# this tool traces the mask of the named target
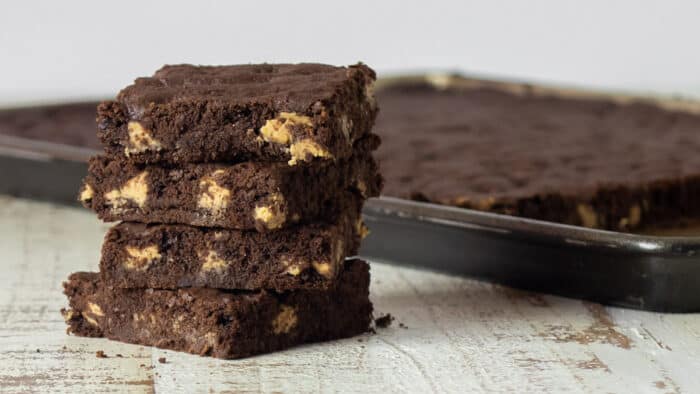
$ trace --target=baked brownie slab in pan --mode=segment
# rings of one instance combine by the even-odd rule
[[[431,147],[436,136],[459,133],[464,125],[460,122],[443,124],[439,129],[429,129],[430,118],[411,106],[428,96],[454,95],[454,88],[474,88],[511,93],[524,102],[536,97],[602,100],[608,102],[603,113],[620,104],[638,106],[658,111],[661,116],[676,117],[676,127],[682,126],[697,113],[697,104],[680,100],[662,100],[549,89],[535,86],[465,79],[451,76],[378,80],[377,95],[381,110],[375,129],[384,141],[379,153],[381,169],[387,180],[385,197],[369,200],[363,213],[370,232],[358,254],[372,259],[480,278],[518,287],[635,308],[677,312],[700,310],[700,295],[696,291],[700,276],[700,259],[695,257],[700,246],[700,237],[675,237],[628,234],[620,231],[649,231],[649,226],[664,225],[676,227],[683,221],[692,221],[695,209],[689,198],[679,196],[674,190],[689,193],[688,183],[666,181],[681,178],[668,176],[660,182],[667,194],[643,194],[645,187],[632,188],[614,198],[596,198],[597,192],[577,194],[589,199],[560,199],[555,218],[524,214],[538,211],[532,204],[512,203],[520,198],[531,202],[538,200],[513,194],[510,198],[480,200],[476,197],[466,198],[465,190],[444,188],[455,195],[430,193],[441,188],[416,188],[417,179],[432,179],[433,185],[453,185],[464,178],[464,166],[457,162],[446,166],[427,165],[437,152],[425,152],[418,161],[396,160],[416,156],[415,149],[422,144]],[[0,192],[75,203],[75,192],[87,170],[87,157],[95,151],[88,148],[26,138],[17,126],[0,115]],[[72,132],[95,135],[94,113],[67,128],[51,113],[59,107],[12,109],[16,113],[41,113],[29,117]],[[491,161],[481,166],[488,169],[498,159],[514,159],[506,149],[479,145],[473,154],[485,156]],[[423,136],[405,134],[406,140],[397,140],[395,124],[401,129],[408,121],[423,122]],[[659,168],[681,164],[682,179],[691,179],[693,160],[685,158],[687,148],[683,148],[674,161]],[[650,135],[640,133],[638,144],[645,147],[644,157],[649,157],[654,145],[643,145]],[[580,225],[572,226],[511,216],[516,214]],[[442,108],[453,114],[464,110],[446,105]],[[480,184],[485,194],[493,190],[485,180]],[[609,229],[613,231],[585,228],[586,224]],[[397,116],[403,111],[412,112],[403,119]],[[644,197],[659,204],[644,204]],[[511,174],[514,185],[521,178]],[[519,176],[527,178],[527,171]]]
[[[387,183],[384,195],[581,226],[618,231],[634,231],[648,227],[675,225],[700,218],[700,105],[692,102],[647,100],[619,95],[605,95],[511,83],[480,81],[455,77],[390,84],[379,90],[377,98],[383,110],[375,128],[384,141],[377,153]]]

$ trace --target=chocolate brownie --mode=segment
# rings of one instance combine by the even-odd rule
[[[125,342],[158,347],[221,358],[237,358],[279,350],[304,343],[336,339],[353,336],[367,331],[371,320],[372,305],[369,299],[369,266],[362,260],[348,261],[339,282],[332,288],[324,291],[314,290],[300,290],[282,293],[276,293],[264,290],[254,291],[230,291],[201,288],[170,290],[112,288],[100,281],[98,273],[73,273],[64,285],[71,309],[62,310],[69,332],[81,336],[101,336]]]
[[[676,225],[683,221],[700,219],[700,160],[696,159],[700,150],[700,115],[661,104],[617,97],[580,96],[524,85],[490,83],[452,78],[457,82],[438,88],[426,83],[389,85],[376,93],[383,109],[375,128],[384,141],[377,154],[386,182],[385,195],[596,228],[627,231],[653,225]]]
[[[376,73],[362,63],[344,68],[318,64],[261,64],[229,66],[202,66],[184,65],[164,66],[151,77],[140,78],[119,93],[116,100],[101,103],[98,107],[98,134],[108,153],[114,157],[126,157],[137,163],[181,163],[252,160],[257,161],[288,161],[290,165],[315,158],[346,158],[351,155],[353,143],[371,130],[377,111],[372,92]]]
[[[101,156],[91,159],[88,173],[79,197],[85,206],[92,209],[105,221],[132,221],[146,223],[171,223],[241,229],[275,230],[297,223],[306,223],[334,214],[338,203],[349,188],[357,189],[366,197],[378,196],[382,181],[370,152],[379,143],[375,135],[357,142],[365,148],[357,149],[357,155],[347,159],[294,166],[279,162],[245,162],[231,165],[215,163],[185,164],[177,166],[141,165]]]
[[[116,225],[107,234],[103,244],[100,271],[104,282],[119,288],[148,288],[171,289],[186,287],[201,287],[225,289],[270,289],[279,291],[297,289],[326,289],[332,285],[340,274],[345,257],[356,255],[362,237],[367,231],[360,217],[361,200],[350,197],[355,200],[353,209],[346,209],[336,222],[328,224],[316,223],[263,233],[259,232],[196,227],[181,225],[149,225],[127,222]]]

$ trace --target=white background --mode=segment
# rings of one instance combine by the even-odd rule
[[[163,64],[184,62],[208,64],[315,61],[334,64],[347,64],[362,60],[383,74],[429,70],[446,70],[591,87],[700,96],[700,1],[623,1],[601,0],[571,1],[363,1],[198,1],[65,1],[4,1],[0,10],[0,104],[9,105],[32,101],[58,101],[79,98],[111,96],[137,76],[148,75]]]

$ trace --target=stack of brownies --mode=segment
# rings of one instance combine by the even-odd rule
[[[371,153],[379,146],[379,138],[370,132],[378,110],[372,94],[375,73],[366,66],[335,67],[317,64],[265,65],[228,66],[165,66],[149,78],[140,78],[119,93],[116,101],[102,102],[98,108],[98,131],[105,153],[92,159],[79,199],[106,221],[122,221],[110,229],[103,244],[99,273],[73,273],[64,285],[71,307],[63,312],[72,334],[94,336],[224,358],[234,358],[282,349],[297,344],[352,336],[367,331],[371,318],[368,265],[361,260],[344,258],[355,255],[366,231],[360,213],[365,199],[379,194],[382,181]]]

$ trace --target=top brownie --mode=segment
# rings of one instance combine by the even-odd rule
[[[255,65],[215,66],[174,65],[161,68],[152,77],[140,78],[119,93],[116,100],[103,102],[98,107],[98,134],[107,154],[117,157],[127,156],[133,163],[186,163],[253,160],[260,161],[286,161],[291,165],[317,158],[328,159],[345,158],[351,156],[353,143],[371,130],[377,111],[373,95],[374,71],[363,64],[341,67],[318,64],[261,64]]]
[[[455,84],[440,87],[416,82],[384,87],[376,92],[383,109],[375,127],[383,142],[377,154],[385,180],[384,195],[411,199],[601,229],[629,231],[652,227],[677,226],[700,219],[700,115],[690,110],[691,103],[657,102],[632,98],[576,93],[525,85],[491,83],[484,81],[454,79]]]

